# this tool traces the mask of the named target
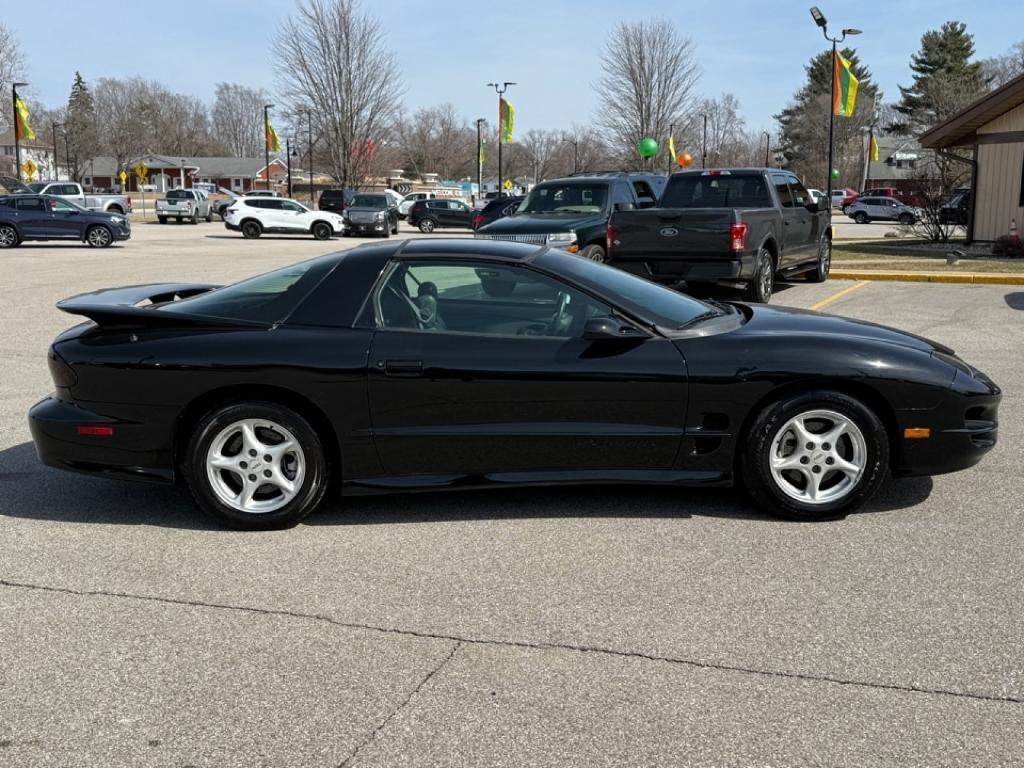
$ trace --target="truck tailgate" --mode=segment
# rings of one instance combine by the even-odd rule
[[[682,209],[662,208],[656,209],[615,212],[611,221],[613,236],[610,254],[616,261],[692,258],[731,258],[730,235],[732,224],[738,222],[739,218],[735,210],[715,208],[699,209],[692,208]]]

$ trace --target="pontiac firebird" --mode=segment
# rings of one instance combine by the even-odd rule
[[[769,513],[795,519],[831,519],[867,503],[884,479],[958,471],[976,463],[996,442],[1000,389],[943,345],[882,326],[812,312],[738,302],[702,301],[563,251],[517,243],[471,240],[416,240],[369,245],[317,258],[230,285],[156,284],[97,291],[63,300],[57,308],[88,320],[59,335],[48,352],[55,393],[30,409],[30,425],[40,459],[50,466],[114,477],[186,483],[199,506],[232,527],[258,529],[291,526],[315,509],[329,489],[349,494],[532,484],[639,483],[709,486],[745,485],[755,501]]]

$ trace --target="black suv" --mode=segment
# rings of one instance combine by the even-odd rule
[[[422,200],[415,202],[408,212],[408,221],[410,225],[418,227],[423,234],[432,232],[437,228],[455,227],[460,228],[471,228],[476,212],[460,200],[438,198],[436,199]]]
[[[355,195],[354,189],[327,189],[322,192],[318,201],[318,208],[321,210],[331,211],[336,213],[340,213],[345,209],[350,206]]]
[[[354,234],[370,234],[388,237],[399,232],[399,219],[398,208],[385,193],[356,193],[342,213],[344,224],[343,236],[350,236]]]
[[[477,229],[475,238],[546,244],[576,252],[588,258],[604,261],[608,221],[613,211],[652,207],[665,187],[666,176],[648,173],[599,172],[582,174],[544,182],[533,188],[514,216],[505,217]]]

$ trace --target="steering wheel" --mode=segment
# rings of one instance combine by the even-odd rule
[[[569,292],[561,292],[556,310],[545,329],[545,335],[552,336],[558,336],[565,332],[568,328],[572,320],[572,316],[566,311],[570,302],[571,296]]]

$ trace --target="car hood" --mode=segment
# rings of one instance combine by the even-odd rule
[[[947,354],[954,354],[951,348],[920,336],[873,323],[800,309],[754,304],[744,305],[751,319],[737,332],[746,334],[769,335],[805,335],[856,338],[862,340],[867,339],[914,349],[927,353],[935,351]]]
[[[602,215],[592,214],[515,214],[490,223],[477,230],[479,234],[507,234],[511,235],[522,234],[545,234],[555,232],[563,232],[573,229],[599,225],[605,222],[606,218]]]

